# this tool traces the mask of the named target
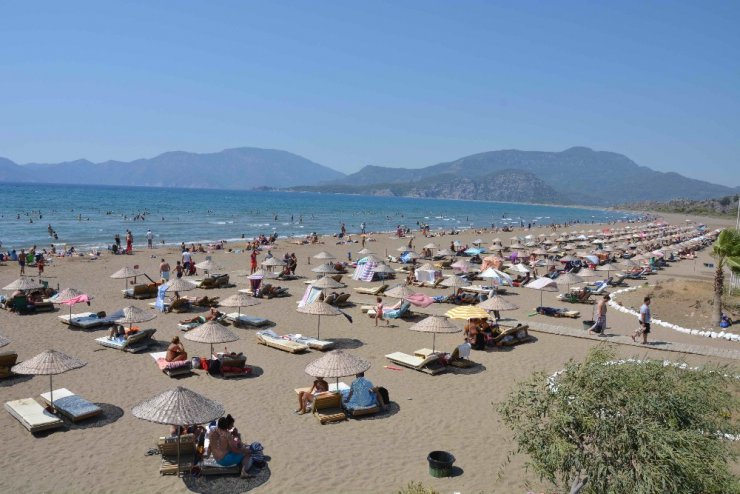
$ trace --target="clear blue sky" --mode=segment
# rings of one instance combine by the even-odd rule
[[[82,158],[96,161],[150,157],[169,150],[208,152],[241,145],[285,149],[347,173],[367,164],[418,167],[494,149],[559,150],[578,145],[624,153],[643,166],[740,186],[740,2],[626,1],[609,2],[523,1],[190,1],[174,0],[127,2],[5,2],[0,5],[0,155],[18,162],[52,162]]]

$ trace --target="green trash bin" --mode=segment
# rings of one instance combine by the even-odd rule
[[[452,454],[444,451],[434,451],[429,454],[427,458],[429,465],[429,471],[430,475],[436,478],[448,477],[451,476],[452,468],[455,458]]]

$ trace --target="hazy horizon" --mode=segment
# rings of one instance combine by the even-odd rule
[[[61,4],[43,1],[37,4],[4,4],[1,10],[5,26],[0,32],[0,62],[7,76],[0,81],[0,155],[21,164],[87,160],[95,162],[149,158],[171,151],[210,153],[238,146],[286,150],[347,174],[367,165],[418,168],[492,150],[561,151],[576,145],[623,154],[642,166],[717,183],[740,186],[740,141],[735,138],[740,127],[740,59],[726,56],[740,45],[740,3],[703,5],[691,2],[597,4],[586,2],[458,2],[418,1],[351,4],[336,1],[276,3],[182,1],[175,10],[169,1],[132,5],[80,1]]]

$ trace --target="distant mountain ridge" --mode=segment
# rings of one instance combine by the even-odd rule
[[[100,185],[124,185],[185,188],[246,189],[264,186],[281,186],[286,187],[302,184],[315,184],[341,178],[344,174],[287,151],[256,148],[233,148],[214,153],[167,152],[152,158],[135,160],[130,162],[108,161],[96,164],[85,159],[55,164],[41,164],[35,163],[20,165],[0,157],[0,181],[14,182],[65,183]]]
[[[529,172],[543,183],[553,189],[562,200],[557,202],[606,206],[620,203],[650,200],[663,201],[679,197],[690,199],[702,199],[732,194],[740,188],[734,188],[685,177],[676,173],[662,173],[637,164],[625,156],[617,153],[593,150],[585,147],[574,147],[561,152],[505,150],[479,153],[456,160],[419,169],[393,168],[369,166],[315,190],[320,191],[325,189],[340,193],[345,185],[347,193],[363,186],[365,193],[374,194],[380,189],[387,188],[387,184],[406,184],[402,187],[394,187],[398,195],[409,195],[413,189],[419,194],[419,183],[436,176],[447,175],[469,179],[474,179],[499,172],[515,170]],[[450,193],[462,199],[478,199],[460,191]],[[551,202],[546,197],[530,200],[520,202]],[[542,185],[532,182],[532,187],[536,189]]]

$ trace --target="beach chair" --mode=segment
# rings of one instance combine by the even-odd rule
[[[236,326],[246,326],[259,327],[264,326],[270,323],[268,319],[252,316],[245,314],[240,314],[236,312],[232,313],[226,314],[225,319],[230,322],[231,322]]]
[[[625,284],[624,281],[627,277],[625,274],[618,274],[616,278],[612,278],[609,282],[608,280],[608,285],[615,287]]]
[[[15,374],[10,369],[16,364],[18,355],[16,351],[5,351],[0,353],[0,379],[9,377]]]
[[[161,462],[159,471],[160,475],[176,475],[179,473],[186,474],[190,473],[194,464],[196,449],[195,438],[193,434],[180,435],[179,454],[179,459],[180,469],[178,473],[178,436],[160,437],[158,443],[158,449],[161,456]]]
[[[300,334],[287,334],[283,337],[291,341],[303,344],[308,346],[309,348],[324,351],[332,349],[335,345],[334,341],[322,340],[310,337]]]
[[[222,274],[220,275],[212,275],[207,278],[203,279],[198,285],[199,288],[207,289],[222,288],[229,286],[229,274]]]
[[[170,377],[173,377],[192,373],[192,361],[190,360],[171,362],[167,362],[165,359],[167,352],[158,352],[150,353],[150,355],[155,361],[161,371]]]
[[[233,354],[229,355],[225,354],[220,354],[217,356],[212,357],[219,360],[220,366],[219,373],[222,378],[241,377],[251,374],[252,368],[246,365],[247,356],[243,354],[237,355]]]
[[[354,418],[372,415],[378,413],[385,408],[386,404],[383,399],[377,387],[373,387],[371,390],[375,397],[375,403],[369,406],[363,407],[348,408],[344,402],[342,405],[347,414],[351,417]]]
[[[288,339],[282,338],[273,331],[269,330],[263,330],[261,331],[257,331],[256,335],[258,343],[269,347],[285,351],[291,353],[301,353],[309,350],[308,345],[292,341]]]
[[[560,308],[546,307],[540,306],[535,309],[536,314],[544,315],[552,317],[562,317],[577,318],[581,316],[579,311],[564,309],[566,308]]]
[[[387,359],[396,364],[432,375],[435,375],[445,371],[445,367],[440,361],[440,355],[436,353],[432,353],[425,357],[418,355],[411,355],[400,352],[396,352],[385,355]]]
[[[70,318],[69,314],[57,316],[63,324],[83,329],[89,329],[97,327],[115,324],[115,320],[119,319],[123,315],[123,311],[116,311],[115,313],[108,315],[103,311],[98,313],[86,312],[85,313],[73,314]]]
[[[334,305],[338,307],[345,307],[352,304],[348,301],[351,295],[350,293],[341,293],[336,299]]]
[[[528,334],[528,325],[524,324],[518,324],[515,326],[510,326],[498,325],[502,332],[485,343],[496,346],[512,346],[532,341],[535,339]]]
[[[103,412],[102,408],[87,400],[79,396],[65,388],[55,390],[51,393],[47,392],[40,395],[43,402],[54,407],[58,413],[65,416],[73,422],[81,421],[98,415]],[[52,394],[54,400],[53,405],[51,401]]]
[[[384,285],[380,285],[376,287],[371,288],[361,287],[354,287],[353,290],[359,293],[364,294],[377,296],[381,296],[389,287],[389,285],[385,284]]]
[[[58,417],[48,411],[36,401],[30,398],[9,401],[4,404],[6,410],[14,417],[27,429],[32,433],[53,429],[63,426],[64,422]]]
[[[312,407],[313,409],[313,415],[319,420],[322,425],[327,423],[344,421],[348,418],[342,407],[342,395],[339,393],[327,392],[315,396]]]
[[[31,304],[26,296],[16,296],[7,303],[7,307],[12,311],[18,314],[23,315],[34,313],[36,310],[36,306],[33,304]]]
[[[413,315],[410,309],[411,305],[408,301],[404,301],[398,309],[385,309],[383,312],[383,317],[387,319],[402,319],[405,317]],[[376,313],[375,306],[369,308],[367,312],[369,317],[375,317]]]
[[[103,346],[131,353],[135,353],[145,349],[150,345],[154,343],[152,339],[153,334],[157,331],[151,327],[150,329],[141,330],[127,338],[116,338],[110,339],[107,337],[100,337],[95,340],[97,343]]]
[[[469,359],[472,346],[467,342],[457,346],[450,355],[448,362],[448,365],[460,368],[471,368],[480,365],[480,364]]]
[[[144,284],[136,285],[133,287],[122,290],[124,298],[145,299],[152,298],[156,298],[158,291],[158,283],[150,283],[148,284]]]

